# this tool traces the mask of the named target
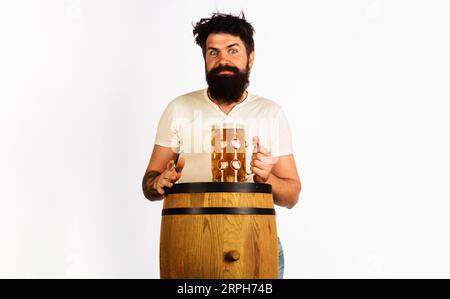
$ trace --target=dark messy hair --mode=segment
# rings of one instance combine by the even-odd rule
[[[246,21],[244,13],[242,11],[237,17],[231,14],[213,13],[210,18],[202,18],[194,27],[193,34],[195,38],[195,42],[202,48],[204,58],[206,53],[206,40],[211,33],[225,33],[240,37],[244,44],[248,55],[254,51],[254,45],[253,34],[255,31],[251,24]]]

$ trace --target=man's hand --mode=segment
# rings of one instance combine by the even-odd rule
[[[266,183],[270,176],[273,167],[276,162],[276,158],[272,157],[271,152],[262,146],[261,146],[259,141],[259,137],[255,136],[253,140],[254,149],[251,162],[251,171],[255,174],[254,178],[254,182],[259,183]]]
[[[184,158],[180,158],[175,166],[175,160],[172,160],[167,164],[166,169],[155,181],[153,187],[160,195],[164,195],[165,194],[164,187],[171,188],[175,182],[177,182],[181,177],[182,171],[185,165],[185,160]]]

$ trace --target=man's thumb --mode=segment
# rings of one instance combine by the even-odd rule
[[[254,136],[252,140],[253,144],[253,153],[255,153],[259,152],[260,141],[258,136]]]

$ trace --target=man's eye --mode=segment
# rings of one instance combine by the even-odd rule
[[[217,51],[210,51],[210,56],[217,56]]]
[[[236,49],[230,49],[229,53],[231,54],[235,54],[239,51]]]

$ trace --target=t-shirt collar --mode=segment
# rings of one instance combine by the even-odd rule
[[[247,90],[247,95],[245,99],[241,102],[235,106],[233,108],[228,115],[229,116],[242,106],[247,104],[253,99],[253,95]],[[210,99],[208,95],[208,90],[207,88],[203,90],[203,96],[206,101],[222,114],[226,115],[219,107],[219,106]]]

